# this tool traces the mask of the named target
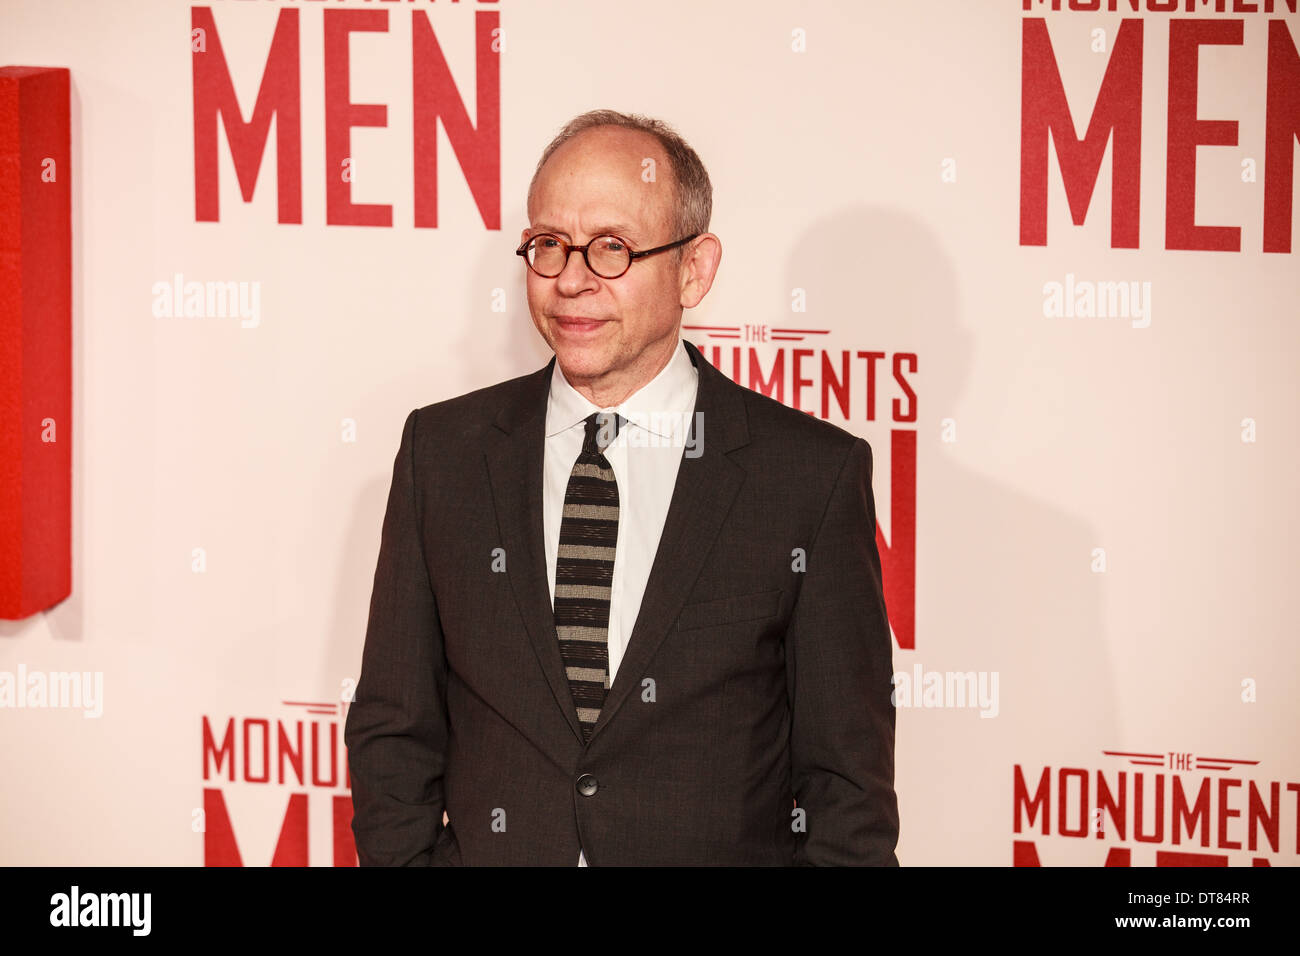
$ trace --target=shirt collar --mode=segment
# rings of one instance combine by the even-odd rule
[[[632,424],[663,438],[674,438],[685,434],[694,405],[699,372],[691,361],[683,340],[679,339],[677,348],[667,365],[649,382],[619,405],[604,409],[593,404],[570,385],[556,360],[552,373],[546,420],[546,436],[551,437],[577,425],[595,411],[614,411]],[[618,432],[620,436],[626,433],[625,427]]]

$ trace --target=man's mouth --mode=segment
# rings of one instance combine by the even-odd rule
[[[582,333],[595,331],[611,320],[597,319],[578,316],[557,315],[552,317],[555,323],[562,331],[574,333]]]

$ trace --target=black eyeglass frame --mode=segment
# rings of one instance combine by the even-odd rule
[[[614,279],[623,276],[635,261],[648,256],[675,248],[693,240],[702,234],[697,233],[670,243],[646,250],[636,251],[631,249],[631,243],[619,236],[610,234],[597,236],[584,245],[570,244],[561,237],[553,233],[539,233],[526,239],[515,252],[524,259],[527,267],[537,275],[544,278],[556,278],[563,272],[573,251],[578,251],[582,253],[585,265],[592,274],[605,279]],[[618,274],[610,276],[601,274],[593,268],[588,255],[589,246],[603,239],[615,239],[629,249],[627,266]],[[551,237],[559,242],[564,252],[564,265],[555,275],[544,275],[528,260],[527,249],[530,244],[543,237]]]

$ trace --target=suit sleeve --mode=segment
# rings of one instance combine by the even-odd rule
[[[872,452],[866,441],[855,440],[830,495],[821,524],[808,551],[805,574],[786,635],[787,677],[790,682],[792,787],[798,807],[805,811],[805,832],[798,837],[795,865],[898,865],[895,853],[899,823],[894,781],[895,712],[891,701],[892,641],[884,602],[872,486]]]
[[[406,420],[394,465],[369,611],[361,671],[345,727],[354,811],[352,826],[360,865],[429,865],[435,843],[443,827],[445,762],[448,729],[445,707],[446,671],[442,632],[422,546],[415,491],[414,448],[418,410],[413,410]]]

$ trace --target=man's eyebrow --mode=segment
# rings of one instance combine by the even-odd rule
[[[603,235],[615,235],[635,241],[641,237],[635,228],[626,224],[616,223],[595,227],[592,236]],[[566,231],[560,228],[543,223],[539,223],[531,227],[528,231],[530,236],[542,233],[550,233],[558,235],[567,240],[572,238]]]

